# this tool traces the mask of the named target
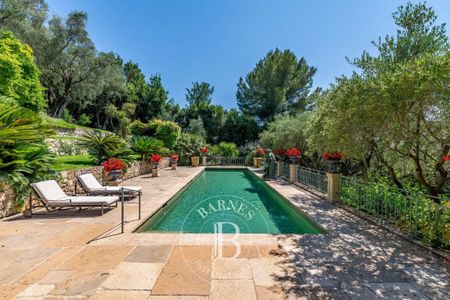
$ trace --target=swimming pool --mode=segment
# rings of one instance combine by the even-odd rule
[[[155,213],[139,228],[138,232],[172,232],[195,233],[214,233],[220,228],[221,233],[234,233],[238,231],[242,233],[291,234],[318,234],[326,232],[249,170],[245,169],[206,169],[176,195],[164,206]]]

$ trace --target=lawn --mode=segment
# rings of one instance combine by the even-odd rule
[[[73,169],[77,169],[94,166],[96,165],[93,161],[91,156],[89,155],[70,155],[66,156],[58,156],[55,163],[54,168],[55,166],[55,170],[60,171]]]

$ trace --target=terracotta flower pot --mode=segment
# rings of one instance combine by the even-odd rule
[[[200,158],[196,156],[192,156],[194,157],[191,157],[191,165],[194,167],[198,167],[200,162]]]
[[[254,157],[253,160],[253,166],[256,168],[260,168],[262,164],[262,158],[260,157]]]

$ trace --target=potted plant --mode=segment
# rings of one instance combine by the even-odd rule
[[[286,150],[282,149],[275,149],[273,152],[278,160],[280,161],[284,161],[286,154]]]
[[[322,154],[322,158],[327,162],[327,168],[329,173],[338,173],[342,172],[342,163],[343,153],[336,151],[338,152],[327,152]]]
[[[265,150],[263,148],[259,147],[258,146],[255,150],[255,157],[253,159],[253,164],[255,168],[260,168],[262,163],[263,156],[265,155]]]
[[[158,177],[158,171],[159,163],[162,158],[162,156],[158,154],[153,154],[150,159],[151,159],[152,169],[152,177]]]
[[[170,162],[171,168],[172,170],[176,170],[177,168],[177,163],[179,159],[179,156],[176,154],[170,154]]]
[[[201,149],[200,147],[200,152],[202,159],[202,165],[205,166],[207,165],[207,157],[209,150],[207,147],[202,147]]]
[[[116,158],[109,158],[108,160],[104,162],[103,167],[104,172],[108,176],[110,181],[114,182],[118,180],[122,173],[122,170],[126,169],[125,168],[125,163],[122,161]]]
[[[293,147],[286,150],[286,154],[289,158],[292,164],[298,164],[301,155],[301,151],[296,148],[297,147]]]

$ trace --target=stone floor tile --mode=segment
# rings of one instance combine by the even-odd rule
[[[78,225],[64,232],[59,235],[54,234],[52,239],[47,242],[48,247],[63,247],[84,245],[88,242],[94,239],[103,234],[112,228],[115,224],[76,224]]]
[[[45,277],[38,281],[39,284],[55,284],[60,283],[64,281],[76,271],[55,271],[57,270],[49,272]]]
[[[252,272],[249,259],[245,258],[225,258],[223,259],[214,259],[212,263],[212,279],[252,279]]]
[[[279,244],[277,245],[262,245],[258,246],[258,249],[261,257],[286,257],[288,256],[288,252],[280,245]]]
[[[235,258],[254,258],[259,257],[259,253],[257,247],[253,245],[241,245],[240,252],[239,252],[237,257]],[[230,258],[235,256],[238,249],[233,245],[224,245],[222,249],[222,257],[225,258]]]
[[[263,286],[256,286],[256,290],[257,298],[259,300],[296,300],[297,298],[294,294],[284,290],[276,286],[269,287]]]
[[[210,298],[207,296],[188,296],[184,295],[180,296],[155,296],[151,295],[148,299],[149,300],[207,300]]]
[[[153,246],[138,246],[126,257],[125,261],[130,262],[155,263],[161,263],[166,262],[169,255],[172,249],[173,245],[155,245]]]
[[[48,294],[51,296],[90,296],[94,294],[96,290],[100,287],[102,282],[111,274],[105,271],[99,271],[83,270],[81,271],[77,271],[63,281],[57,284],[53,290]]]
[[[6,284],[20,278],[35,267],[48,259],[53,255],[59,251],[59,249],[51,248],[31,247],[27,250],[6,250],[1,252],[0,275],[0,284]]]
[[[90,299],[95,300],[146,300],[149,298],[150,292],[148,291],[140,291],[120,290],[98,290],[95,295],[90,298]]]
[[[57,270],[107,270],[114,269],[129,253],[134,247],[128,246],[87,246],[81,251],[76,255],[71,258]]]
[[[281,283],[292,283],[292,277],[295,276],[294,266],[290,264],[284,264],[282,259],[276,258],[265,257],[261,258],[250,259],[250,262],[253,275],[253,279],[256,286],[263,286],[270,287],[278,285]],[[301,283],[301,278],[298,278],[297,283]],[[291,280],[287,280],[288,277]]]
[[[55,285],[51,284],[33,284],[23,291],[17,295],[14,299],[27,299],[38,298],[38,297],[42,298],[47,295],[50,291],[54,289]]]
[[[213,300],[219,299],[236,300],[248,300],[257,299],[254,285],[252,280],[212,280],[211,284],[210,299]]]
[[[208,295],[210,290],[211,268],[211,263],[212,247],[206,246],[175,246],[172,251],[167,263],[160,274],[152,291],[152,295]]]
[[[104,289],[121,290],[148,290],[150,291],[153,287],[157,278],[159,275],[164,264],[162,263],[149,263],[127,262],[122,262],[103,283],[102,286]]]
[[[381,298],[398,299],[430,299],[409,283],[371,283],[366,285],[368,287],[375,293],[377,297]]]

